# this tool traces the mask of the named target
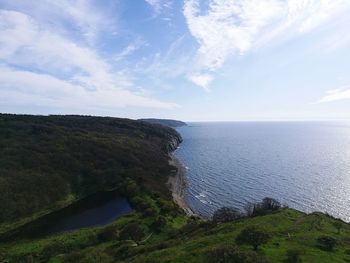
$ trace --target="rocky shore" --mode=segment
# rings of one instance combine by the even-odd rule
[[[196,216],[196,215],[187,204],[185,198],[186,181],[185,177],[186,173],[186,169],[185,168],[181,163],[174,155],[175,154],[171,153],[170,156],[169,164],[175,167],[176,167],[177,171],[176,171],[175,175],[171,175],[168,180],[168,184],[172,193],[172,196],[174,201],[179,207],[183,209],[188,216]]]

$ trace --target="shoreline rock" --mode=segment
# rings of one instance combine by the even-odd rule
[[[199,217],[198,215],[194,213],[192,209],[190,208],[186,202],[185,198],[186,182],[185,177],[186,173],[186,169],[185,168],[181,163],[175,156],[174,153],[169,153],[170,161],[169,159],[169,164],[175,167],[176,167],[177,170],[175,175],[170,175],[168,181],[168,185],[172,193],[172,196],[175,203],[189,216],[194,216]]]

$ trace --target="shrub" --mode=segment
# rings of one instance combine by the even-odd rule
[[[213,221],[218,223],[219,222],[228,222],[236,220],[243,217],[242,213],[238,210],[234,208],[228,207],[223,207],[215,211],[212,218]]]
[[[332,251],[334,248],[337,242],[333,237],[327,236],[321,236],[317,238],[317,246],[321,249],[327,251]]]
[[[100,232],[99,232],[97,236],[99,241],[105,242],[113,240],[118,238],[119,233],[117,227],[115,226],[107,226]]]
[[[151,225],[151,229],[156,232],[160,232],[162,228],[163,229],[166,226],[167,222],[166,218],[163,216],[158,216]]]
[[[157,210],[154,208],[150,207],[148,208],[143,211],[143,215],[146,217],[150,217],[155,216],[158,214]]]
[[[91,252],[86,254],[84,258],[79,262],[83,263],[109,263],[113,262],[113,258],[109,255],[104,252],[97,250],[95,250]]]
[[[122,259],[124,259],[131,256],[132,254],[132,246],[131,248],[129,244],[122,244],[117,248],[113,250],[113,254],[115,258]]]
[[[176,236],[185,235],[192,233],[197,230],[198,230],[200,226],[199,225],[196,221],[191,221],[191,222],[185,225],[180,229],[179,230],[176,235]]]
[[[44,248],[40,254],[40,257],[45,260],[50,258],[56,255],[64,253],[68,253],[73,249],[62,242],[58,241],[54,241],[45,247]]]
[[[64,256],[64,258],[63,258],[65,263],[73,263],[80,262],[83,257],[84,257],[84,253],[81,251],[74,251],[70,253],[69,254]]]
[[[254,252],[250,251],[241,251],[236,247],[232,245],[221,245],[223,246],[219,246],[209,249],[205,255],[208,263],[267,263],[268,261],[262,256],[261,256]]]
[[[91,246],[97,244],[99,242],[99,238],[97,234],[95,233],[91,233],[88,237],[88,239],[84,247],[83,245],[81,248],[88,247],[86,246]]]
[[[342,222],[338,221],[335,221],[333,224],[336,229],[337,229],[337,232],[339,235],[343,226]]]
[[[236,239],[237,244],[244,244],[251,245],[255,251],[256,251],[261,244],[263,244],[267,243],[270,238],[270,235],[264,231],[257,228],[253,226],[243,229],[239,234]]]
[[[301,250],[297,249],[291,249],[286,252],[287,259],[283,262],[288,263],[298,263],[302,262],[301,255],[304,253]]]
[[[275,199],[268,197],[266,197],[260,202],[254,204],[250,203],[247,204],[245,208],[248,217],[249,216],[254,216],[265,215],[272,212],[279,210],[282,207],[280,203]]]
[[[139,241],[144,236],[144,232],[142,228],[138,225],[140,224],[136,222],[130,222],[121,230],[120,234],[120,238],[125,240],[127,239],[131,239],[135,241]]]

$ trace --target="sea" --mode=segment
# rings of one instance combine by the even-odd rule
[[[233,207],[243,211],[246,204],[259,201],[265,197],[271,197],[279,200],[282,204],[308,213],[316,211],[324,212],[350,223],[350,122],[211,122],[203,123],[195,122],[177,129],[183,137],[183,142],[175,152],[176,156],[186,168],[186,182],[185,199],[192,210],[196,213],[209,218],[219,208],[225,206]]]

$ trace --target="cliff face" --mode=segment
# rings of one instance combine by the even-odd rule
[[[166,151],[169,153],[175,151],[181,142],[183,141],[181,136],[178,132],[174,130],[173,134],[169,136],[168,141],[168,143],[166,145]]]

